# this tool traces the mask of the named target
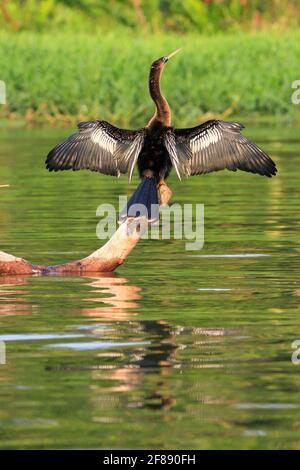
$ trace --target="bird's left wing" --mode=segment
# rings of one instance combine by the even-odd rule
[[[211,120],[193,128],[187,129],[170,129],[167,133],[165,139],[165,145],[168,151],[179,178],[183,175],[187,176],[207,173],[224,169],[236,171],[237,169],[270,177],[276,174],[277,170],[274,162],[268,155],[255,144],[240,133],[240,131],[243,127],[240,123]]]
[[[141,150],[144,140],[144,129],[136,130],[126,130],[118,128],[105,121],[92,121],[88,122],[82,122],[78,124],[79,131],[70,136],[50,151],[46,160],[46,168],[50,171],[88,169],[92,171],[97,171],[106,174],[116,176],[127,173],[131,179],[135,163]]]

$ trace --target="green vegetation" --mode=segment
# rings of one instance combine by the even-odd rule
[[[97,118],[106,119],[123,126],[138,126],[143,124],[153,111],[153,105],[148,95],[147,84],[149,65],[154,58],[170,52],[178,47],[183,47],[183,51],[167,65],[163,80],[163,89],[171,104],[176,125],[188,125],[198,121],[206,112],[220,113],[233,110],[235,114],[293,115],[298,112],[298,107],[291,104],[292,82],[299,77],[300,49],[300,31],[288,32],[283,35],[274,32],[250,34],[203,36],[195,34],[180,36],[162,33],[154,36],[147,34],[139,35],[115,29],[112,33],[91,35],[79,34],[39,34],[31,32],[11,33],[1,33],[0,38],[1,55],[0,60],[1,80],[6,81],[7,95],[7,105],[0,107],[1,117],[13,119],[23,118],[57,123],[58,120]]]
[[[99,117],[124,126],[138,126],[151,114],[153,107],[147,92],[147,78],[149,65],[153,59],[181,46],[185,51],[169,64],[163,86],[172,106],[177,125],[185,125],[198,121],[205,115],[242,115],[295,116],[299,109],[291,105],[292,81],[299,79],[298,68],[300,56],[300,34],[297,29],[300,24],[299,0],[156,0],[4,0],[0,4],[0,25],[3,31],[0,35],[0,79],[7,83],[7,106],[0,106],[0,118],[18,121],[43,122],[54,124]]]
[[[211,33],[221,30],[234,31],[243,29],[252,30],[271,28],[278,28],[297,27],[300,23],[299,0],[169,0],[6,0],[2,0],[0,6],[0,26],[13,31],[28,30],[41,31],[58,30],[95,31],[99,28],[109,30],[119,26],[132,30],[140,30],[156,32],[164,30],[182,33],[189,32],[205,32]]]

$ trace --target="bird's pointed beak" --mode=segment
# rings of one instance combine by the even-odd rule
[[[167,56],[167,58],[168,60],[182,50],[182,48],[180,48],[176,50]]]

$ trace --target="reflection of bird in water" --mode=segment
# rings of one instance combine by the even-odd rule
[[[172,375],[172,367],[177,362],[175,358],[178,345],[174,340],[171,327],[168,322],[162,320],[158,321],[149,321],[141,322],[141,327],[149,337],[153,336],[153,344],[150,344],[145,353],[137,362],[141,370],[154,368],[159,370],[159,374],[157,378],[155,389],[153,387],[145,397],[143,407],[155,410],[165,409],[166,410],[172,407],[176,402],[172,392],[169,379]]]
[[[131,406],[145,407],[153,409],[169,409],[175,402],[170,389],[168,378],[172,374],[171,369],[176,361],[175,356],[178,345],[175,343],[170,324],[162,320],[154,321],[138,321],[135,317],[139,306],[138,301],[141,297],[141,289],[133,285],[128,285],[128,280],[112,273],[88,278],[88,284],[92,289],[93,294],[102,294],[99,296],[87,297],[86,301],[103,305],[81,309],[82,314],[91,318],[105,320],[109,337],[118,340],[120,332],[123,338],[124,332],[135,341],[145,341],[150,344],[137,346],[128,354],[126,350],[101,352],[97,355],[100,361],[96,369],[93,373],[93,379],[98,380],[105,379],[113,382],[113,385],[105,388],[105,393],[134,392],[143,388],[146,379],[151,373],[155,378],[152,385],[142,400],[139,393],[135,401],[134,394]],[[89,331],[96,335],[100,332],[98,324]],[[120,329],[119,321],[125,321]],[[116,328],[112,325],[117,322]]]
[[[93,371],[93,378],[98,381],[100,380],[111,381],[112,385],[98,391],[105,394],[106,398],[101,395],[101,406],[104,402],[111,403],[111,393],[130,393],[130,403],[127,405],[133,408],[146,408],[154,410],[162,409],[166,410],[173,406],[176,402],[171,387],[172,367],[176,361],[175,357],[178,346],[175,342],[172,333],[170,325],[166,322],[162,321],[135,321],[131,324],[131,328],[144,336],[149,341],[149,345],[136,347],[129,355],[124,353],[120,363],[112,357],[110,352],[101,354],[100,356],[102,360],[106,358],[109,360],[114,359],[114,367],[110,361],[110,368],[98,366],[97,370]],[[98,402],[97,398],[94,403]]]
[[[153,62],[150,69],[149,82],[149,91],[156,107],[155,113],[146,126],[137,130],[122,130],[104,121],[82,122],[78,124],[79,131],[56,146],[47,156],[46,165],[50,171],[88,169],[110,175],[118,176],[127,173],[131,179],[134,168],[137,162],[141,183],[128,202],[126,210],[122,212],[121,217],[126,218],[127,214],[134,216],[141,211],[141,206],[138,211],[133,212],[133,205],[139,204],[147,209],[149,218],[157,218],[157,213],[150,216],[151,204],[157,206],[158,198],[162,204],[169,203],[171,192],[165,182],[173,166],[178,177],[202,174],[227,169],[232,171],[241,170],[270,177],[276,174],[276,166],[268,155],[240,133],[243,126],[239,123],[210,120],[193,128],[179,129],[171,127],[171,111],[167,100],[160,92],[160,81],[162,72],[166,63],[178,50],[168,56],[164,56]]]

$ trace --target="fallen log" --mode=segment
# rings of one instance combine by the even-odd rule
[[[139,220],[133,219],[129,219],[122,223],[106,244],[88,256],[80,260],[68,262],[68,263],[50,266],[36,265],[22,258],[0,251],[0,275],[14,275],[25,274],[40,275],[61,274],[66,273],[82,275],[89,273],[94,273],[109,272],[113,271],[125,261],[148,227],[148,223],[146,219]]]

